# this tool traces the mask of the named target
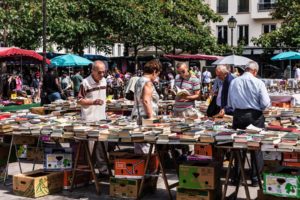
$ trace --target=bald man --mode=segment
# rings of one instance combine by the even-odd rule
[[[78,103],[81,104],[81,114],[82,120],[89,122],[100,121],[98,120],[106,119],[105,109],[106,103],[105,105],[106,99],[106,84],[107,86],[106,80],[104,77],[106,71],[105,68],[105,64],[101,61],[95,61],[92,66],[92,70],[91,75],[84,79],[81,84],[78,96]]]

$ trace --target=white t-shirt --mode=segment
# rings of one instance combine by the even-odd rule
[[[89,122],[100,121],[98,120],[106,119],[105,108],[106,110],[106,93],[107,83],[105,78],[102,78],[97,84],[94,80],[91,75],[90,75],[82,81],[80,88],[79,95],[78,93],[78,98],[83,99],[81,98],[88,99],[92,99],[94,100],[99,99],[103,100],[104,104],[102,105],[82,105],[81,108],[81,116],[82,120]]]
[[[295,79],[300,80],[300,68],[296,68],[295,73]]]

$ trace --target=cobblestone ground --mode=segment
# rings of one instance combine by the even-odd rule
[[[100,200],[116,199],[118,198],[113,198],[108,195],[109,191],[109,186],[107,183],[102,185],[102,195],[97,195],[95,190],[94,185],[91,185],[76,189],[72,192],[65,190],[59,193],[39,198],[37,199],[41,200],[66,200],[77,199],[86,200],[84,199],[91,200]],[[163,179],[159,178],[157,190],[155,193],[148,194],[142,199],[149,200],[153,199],[158,200],[164,200],[168,199],[168,196],[164,186]],[[26,198],[17,196],[13,194],[12,189],[12,185],[4,186],[1,183],[0,188],[0,199],[3,200],[33,200],[30,198]],[[19,168],[17,163],[11,163],[9,169],[9,175],[19,174]],[[257,191],[258,187],[249,187],[250,191],[251,199],[255,199],[257,196]],[[238,195],[238,199],[241,200],[246,198],[244,189],[241,185]],[[23,163],[22,168],[24,172],[32,170],[32,164],[28,163]],[[174,183],[177,178],[173,175],[168,175],[169,181],[170,183]],[[229,186],[227,196],[231,194],[235,189],[233,186]],[[175,187],[172,191],[172,193],[175,200],[176,195]],[[36,169],[42,168],[42,165],[37,165]]]

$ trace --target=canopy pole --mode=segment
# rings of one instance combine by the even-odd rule
[[[21,72],[20,72],[22,75],[22,55],[21,58]]]

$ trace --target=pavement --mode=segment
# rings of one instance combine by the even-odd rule
[[[43,197],[37,199],[42,200],[72,200],[76,199],[81,200],[96,200],[102,199],[100,200],[120,199],[118,198],[113,198],[109,196],[109,187],[108,183],[103,183],[105,184],[101,184],[101,191],[102,189],[101,195],[97,195],[95,188],[93,184],[79,188],[75,189],[71,192],[67,190],[63,190],[62,192],[50,195]],[[168,195],[164,185],[163,179],[160,177],[158,180],[158,184],[156,192],[147,194],[141,199],[150,200],[163,200],[168,199]],[[0,186],[0,200],[33,200],[30,198],[26,198],[14,195],[12,191],[12,185],[6,186],[2,184]],[[9,166],[9,175],[12,175],[20,173],[18,163],[11,163]],[[251,199],[255,199],[257,197],[257,193],[258,187],[249,187]],[[238,200],[247,199],[245,194],[244,189],[241,185],[238,194]],[[31,171],[32,167],[32,163],[22,163],[22,168],[23,172]],[[176,175],[172,174],[167,174],[169,183],[173,183],[177,181]],[[229,186],[228,188],[227,197],[235,190],[235,186]],[[173,187],[172,192],[173,198],[176,199],[176,189]],[[36,165],[36,169],[40,169],[44,167],[40,164]],[[220,179],[224,182],[224,178]],[[11,183],[11,180],[7,181]],[[250,180],[248,183],[250,184]]]

